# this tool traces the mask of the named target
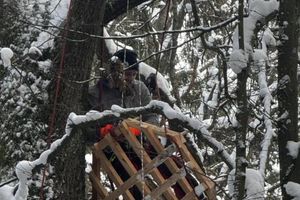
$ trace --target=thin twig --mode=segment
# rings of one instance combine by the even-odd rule
[[[13,178],[5,182],[0,184],[0,188],[6,185],[8,185],[8,184],[18,180],[18,178]]]

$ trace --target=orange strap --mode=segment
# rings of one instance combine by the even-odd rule
[[[106,126],[100,128],[100,133],[101,137],[105,137],[108,133],[109,134],[113,132],[113,125],[112,124],[109,124],[105,125]]]
[[[129,127],[130,132],[134,135],[136,136],[140,136],[141,134],[141,130],[137,129],[138,128]]]

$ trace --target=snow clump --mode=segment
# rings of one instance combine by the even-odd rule
[[[248,60],[244,51],[239,49],[235,49],[231,54],[228,62],[230,67],[236,74],[240,73],[243,69],[247,67],[247,60]]]
[[[9,48],[2,48],[0,51],[2,61],[5,68],[9,67],[10,65],[11,67],[11,58],[12,58],[14,54],[12,50]]]

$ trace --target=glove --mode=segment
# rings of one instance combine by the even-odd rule
[[[113,131],[113,125],[112,124],[109,124],[105,125],[106,126],[100,128],[100,135],[101,137],[105,137],[107,134],[111,134]]]
[[[130,132],[134,135],[136,136],[140,136],[141,135],[141,131],[139,129],[131,127],[129,127]]]
[[[100,128],[99,133],[100,131],[100,136],[103,137],[104,137],[108,134],[113,134],[114,130],[114,126],[112,124],[109,124],[105,125],[106,126]],[[136,136],[140,136],[141,135],[141,131],[139,129],[131,127],[129,127],[129,131],[134,135]]]

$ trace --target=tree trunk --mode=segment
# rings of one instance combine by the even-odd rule
[[[22,26],[24,27],[25,25],[20,25],[18,21],[19,16],[22,11],[19,10],[18,2],[14,1],[15,0],[8,1],[0,0],[0,47],[8,47],[12,44],[17,45],[19,45],[18,41],[19,43],[18,37],[20,37],[20,33],[22,30]]]
[[[0,0],[0,22],[2,22],[3,21],[4,13],[3,14],[4,10],[4,0]],[[2,25],[1,23],[0,25]],[[2,28],[1,26],[0,28]]]
[[[50,95],[54,99],[50,107],[53,111],[51,117],[56,120],[53,128],[59,136],[64,133],[64,128],[68,114],[74,112],[79,114],[84,112],[84,107],[88,90],[88,82],[83,84],[77,82],[86,80],[89,78],[97,41],[88,35],[93,34],[98,35],[102,33],[102,23],[104,14],[105,0],[84,1],[78,0],[74,0],[71,5],[65,28],[77,31],[75,32],[68,32],[62,40],[62,51],[58,57],[62,57],[61,61],[54,62],[54,68],[56,76],[56,80],[55,87],[51,88]],[[73,200],[77,199],[80,200],[85,199],[85,162],[84,158],[85,152],[85,141],[84,134],[78,134],[70,143],[70,144],[58,158],[54,161],[55,179],[54,189],[55,199]]]
[[[278,103],[279,111],[278,115],[280,120],[278,122],[278,141],[280,165],[280,182],[283,195],[283,199],[291,199],[286,193],[284,186],[288,181],[293,180],[300,183],[300,176],[299,167],[295,169],[294,161],[291,156],[288,156],[288,151],[286,147],[288,141],[298,141],[298,97],[297,70],[298,54],[297,56],[299,25],[298,27],[297,17],[299,10],[296,5],[299,4],[298,0],[285,1],[281,0],[280,3],[279,15],[280,37],[281,44],[278,48]]]
[[[164,58],[166,59],[161,59],[161,66],[166,66],[168,73],[169,71],[170,79],[173,89],[173,93],[176,99],[176,103],[179,107],[183,106],[181,104],[181,98],[179,92],[179,83],[177,75],[175,71],[175,66],[177,62],[178,58],[176,53],[177,49],[178,48],[173,49],[168,53],[165,54],[168,55]],[[173,17],[173,21],[172,25],[174,30],[178,30],[182,28],[183,24],[184,14],[184,7],[181,8],[181,10],[177,10],[178,8],[178,3],[174,1],[171,8],[174,16]],[[179,34],[174,34],[168,47],[173,47],[178,45],[178,40]]]
[[[3,21],[4,19],[4,0],[0,0],[0,45],[1,47],[3,42],[1,41],[5,39],[3,37],[2,34],[4,27]]]
[[[236,129],[236,156],[235,187],[235,199],[244,199],[245,195],[245,178],[247,162],[246,161],[246,138],[248,122],[248,116],[247,99],[246,82],[247,84],[248,73],[247,69],[243,69],[238,75],[237,92],[238,111],[236,115],[236,118],[238,122],[238,126]]]
[[[238,122],[238,126],[236,132],[236,163],[234,191],[234,199],[240,200],[245,198],[245,188],[246,168],[247,164],[246,159],[246,138],[248,123],[247,92],[246,88],[247,84],[248,72],[247,68],[241,71],[237,76],[237,101],[238,111],[236,115],[236,118]],[[239,42],[239,49],[245,51],[244,44],[244,32],[243,11],[244,7],[243,0],[239,0],[239,24],[238,28]]]

